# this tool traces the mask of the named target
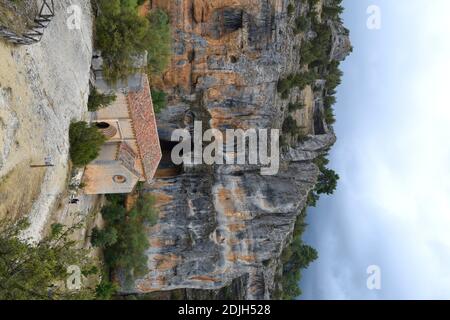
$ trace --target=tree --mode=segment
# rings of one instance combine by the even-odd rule
[[[92,112],[96,111],[100,109],[108,106],[116,100],[116,95],[113,94],[109,95],[100,93],[95,87],[91,90],[88,101],[88,110]]]
[[[325,108],[325,112],[324,116],[325,118],[325,122],[329,125],[333,125],[336,121],[335,114],[334,116],[334,111],[332,107],[327,107],[329,108]]]
[[[323,6],[322,11],[323,14],[327,17],[331,18],[335,18],[339,17],[340,14],[343,13],[344,9],[342,6]]]
[[[124,78],[136,69],[133,58],[145,51],[148,51],[148,70],[153,73],[159,73],[163,71],[169,63],[171,51],[171,36],[168,16],[161,10],[154,10],[146,17],[142,17],[138,15],[137,8],[138,2],[130,0],[99,0],[98,3],[100,13],[96,20],[96,47],[101,50],[104,63],[104,73],[107,79],[113,82],[119,79]]]
[[[157,9],[150,12],[147,18],[149,22],[149,28],[145,39],[146,49],[149,53],[148,70],[151,74],[160,74],[166,69],[170,61],[171,53],[171,30],[168,15],[163,10]]]
[[[125,286],[132,284],[134,278],[145,275],[148,272],[146,251],[149,247],[149,245],[146,227],[155,225],[157,217],[157,212],[154,207],[155,201],[151,195],[147,194],[140,194],[135,204],[128,213],[125,208],[125,200],[123,196],[119,196],[107,197],[110,203],[102,209],[102,214],[106,222],[106,229],[114,227],[117,231],[117,241],[112,244],[105,244],[104,251],[105,263],[110,269],[120,271],[125,277],[124,282]]]
[[[316,190],[318,194],[329,194],[327,195],[333,194],[337,186],[337,183],[339,179],[339,175],[334,172],[333,170],[325,168],[322,168],[320,176],[319,174],[318,182],[316,186]]]
[[[67,271],[69,266],[74,265],[79,266],[82,272],[90,273],[93,269],[86,250],[76,248],[76,242],[70,240],[71,233],[81,226],[79,224],[71,228],[66,228],[61,225],[53,225],[50,234],[37,242],[33,242],[28,239],[22,239],[23,231],[29,227],[29,223],[25,218],[15,223],[4,220],[0,222],[0,300],[48,300],[71,299],[94,299],[93,290],[86,288],[76,291],[69,291],[64,285],[69,275]]]
[[[295,19],[295,22],[294,33],[299,34],[297,33],[305,32],[307,31],[311,24],[309,19],[308,18],[304,16],[300,16]]]
[[[99,230],[98,228],[94,228],[92,232],[91,239],[91,243],[96,247],[103,247],[112,245],[117,242],[117,231],[114,227],[110,227],[103,230]]]
[[[119,289],[117,285],[111,282],[104,279],[100,282],[100,283],[96,288],[95,293],[96,291],[96,298],[102,300],[109,300],[115,295],[118,290]]]
[[[284,249],[280,258],[282,265],[282,277],[276,279],[278,285],[273,295],[275,299],[280,299],[289,300],[294,299],[302,293],[299,287],[299,283],[301,279],[302,269],[308,268],[310,264],[318,258],[318,254],[316,250],[308,245],[304,244],[302,240],[302,236],[306,226],[305,219],[306,221],[306,210],[303,210],[298,216],[294,230],[294,238],[290,245]]]
[[[308,268],[311,263],[315,261],[318,257],[318,255],[317,250],[310,246],[305,244],[302,244],[299,248],[298,252],[295,253],[299,256],[298,257],[300,266],[301,269],[305,269]]]
[[[71,123],[69,130],[70,154],[71,159],[74,166],[78,167],[85,166],[96,158],[97,158],[101,147],[106,140],[103,134],[95,127],[90,127],[85,121],[80,121]]]

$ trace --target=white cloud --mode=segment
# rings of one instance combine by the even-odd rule
[[[308,237],[318,249],[321,258],[305,275],[304,287],[307,298],[325,298],[450,298],[450,231],[450,91],[448,86],[450,74],[450,42],[448,36],[450,21],[446,16],[450,10],[450,1],[435,0],[431,6],[426,0],[390,1],[381,1],[384,17],[398,20],[385,21],[383,27],[398,24],[402,26],[399,30],[384,30],[384,35],[391,38],[381,47],[367,41],[363,44],[381,52],[373,54],[383,57],[393,53],[393,61],[376,61],[379,94],[368,97],[360,93],[367,92],[375,66],[361,66],[358,75],[365,75],[367,82],[350,75],[343,80],[352,79],[339,89],[344,98],[341,103],[352,103],[340,111],[337,105],[339,143],[335,148],[333,165],[338,169],[342,179],[336,196],[322,200],[319,209],[312,214],[313,223]],[[371,264],[381,265],[383,274],[383,290],[376,292],[365,289],[365,268]],[[348,65],[365,60],[364,56],[349,57]],[[410,30],[416,40],[411,43],[411,33],[401,41],[404,30]],[[352,94],[343,91],[352,89]]]

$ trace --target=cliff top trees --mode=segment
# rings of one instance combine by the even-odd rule
[[[316,186],[316,190],[318,194],[329,194],[327,195],[333,194],[337,186],[337,183],[340,177],[333,170],[325,168],[321,168],[321,173],[319,176],[318,182]]]
[[[305,231],[306,225],[305,221],[307,215],[305,209],[298,216],[294,230],[293,239],[292,243],[284,249],[281,258],[282,267],[281,274],[281,278],[277,278],[276,280],[279,284],[273,295],[274,299],[280,299],[289,300],[294,299],[302,293],[299,287],[299,283],[301,279],[302,269],[308,268],[310,264],[318,258],[318,252],[313,248],[302,241],[303,232]]]

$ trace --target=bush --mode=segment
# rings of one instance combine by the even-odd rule
[[[297,34],[302,32],[306,32],[310,27],[310,21],[307,17],[303,16],[301,16],[296,18],[295,23],[294,32]]]
[[[69,130],[70,155],[73,165],[77,167],[81,167],[86,165],[98,157],[100,149],[106,140],[103,134],[95,127],[91,127],[84,121],[71,123]]]
[[[288,98],[290,90],[295,87],[298,87],[301,91],[308,85],[312,85],[317,77],[316,73],[311,70],[311,71],[294,74],[292,74],[283,79],[279,79],[277,86],[277,90],[281,95],[283,99]]]
[[[313,63],[317,65],[326,65],[328,62],[330,54],[332,42],[331,37],[332,39],[331,31],[330,27],[325,24],[314,24],[314,31],[318,34],[313,40],[302,45],[301,52],[301,63],[305,65],[309,65]]]
[[[170,61],[171,53],[171,32],[168,15],[163,10],[157,9],[152,11],[147,18],[150,25],[149,30],[146,36],[146,48],[149,52],[148,71],[153,74],[160,74],[166,69]]]
[[[167,105],[167,97],[165,93],[165,92],[156,89],[152,89],[151,91],[154,109],[155,113],[160,113]]]
[[[340,177],[333,170],[325,168],[322,168],[318,180],[316,187],[316,192],[319,194],[329,194],[327,195],[333,194],[337,186],[337,183]]]
[[[288,108],[289,112],[294,112],[298,110],[300,110],[304,108],[304,104],[300,102],[296,102],[298,103],[289,103]]]
[[[94,86],[91,91],[89,96],[88,103],[88,109],[90,112],[94,112],[100,109],[108,106],[116,100],[116,95],[113,94],[109,95],[100,93]]]
[[[109,300],[115,295],[118,290],[118,286],[115,284],[111,282],[106,280],[102,280],[95,290],[96,294],[96,298],[102,300]]]

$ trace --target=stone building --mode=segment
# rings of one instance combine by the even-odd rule
[[[102,92],[115,92],[116,100],[109,106],[91,114],[91,122],[101,130],[107,139],[106,143],[102,147],[98,157],[86,167],[83,180],[86,194],[101,194],[128,193],[132,192],[138,182],[150,182],[154,176],[162,156],[149,82],[146,74],[142,73],[132,76],[133,85],[128,86],[126,82],[120,87],[108,87],[97,73],[96,88]]]

